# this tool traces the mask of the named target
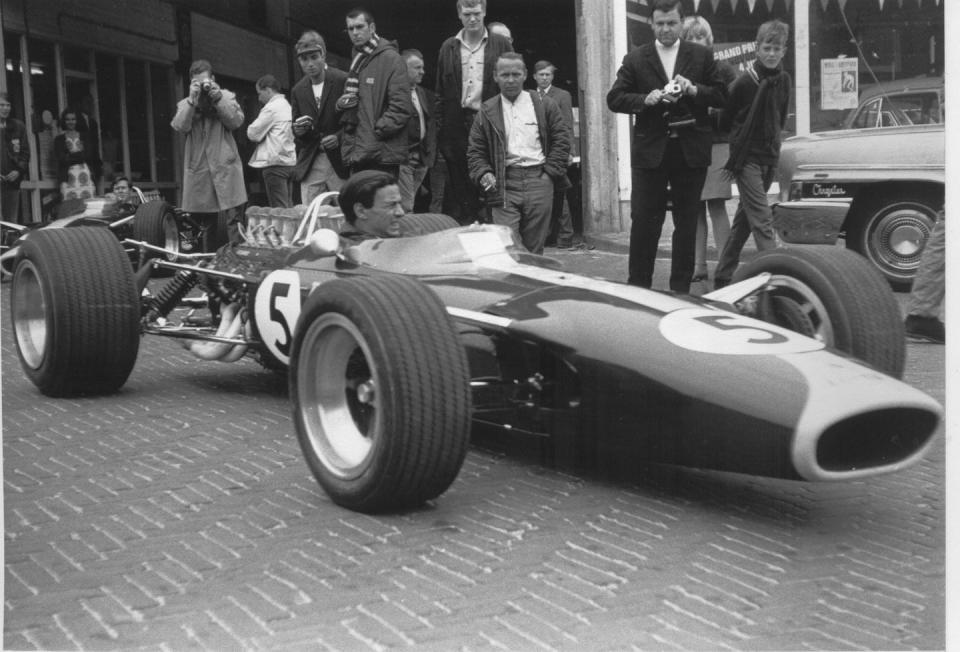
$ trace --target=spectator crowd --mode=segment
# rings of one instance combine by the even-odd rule
[[[546,246],[584,246],[576,167],[572,165],[573,113],[570,93],[553,85],[555,66],[548,60],[535,61],[531,70],[514,48],[513,35],[504,23],[486,23],[486,0],[455,0],[462,29],[444,41],[435,59],[435,88],[421,85],[429,59],[419,49],[404,49],[379,34],[373,13],[359,7],[346,14],[343,25],[352,45],[348,71],[328,66],[326,42],[316,30],[305,30],[293,47],[302,76],[285,97],[274,75],[263,75],[255,84],[261,108],[244,133],[255,148],[246,165],[258,172],[268,206],[288,208],[296,202],[307,204],[323,192],[341,190],[347,180],[369,170],[358,207],[361,224],[383,187],[383,233],[396,231],[394,222],[405,212],[445,212],[461,224],[489,222],[508,226],[528,250],[540,254]],[[651,0],[650,21],[655,39],[626,54],[606,98],[609,110],[634,117],[630,240],[627,283],[649,288],[667,207],[674,223],[669,290],[687,295],[693,283],[709,284],[706,254],[708,215],[719,257],[712,285],[718,289],[732,282],[745,241],[752,234],[760,251],[779,246],[766,196],[776,172],[793,81],[783,67],[790,28],[779,19],[763,23],[756,34],[757,57],[740,75],[714,58],[711,26],[700,16],[685,17],[681,0]],[[199,59],[190,66],[189,94],[178,103],[171,127],[184,135],[182,209],[225,222],[227,237],[235,240],[248,198],[243,167],[234,134],[247,120],[234,93],[218,85],[211,62]],[[63,112],[54,150],[63,198],[91,196],[101,169],[88,113],[71,107]],[[9,97],[0,93],[0,128],[3,134],[2,213],[17,215],[18,186],[26,174],[30,152],[22,123],[11,117]],[[731,197],[731,181],[737,184],[740,201],[731,225],[724,205]],[[933,311],[917,309],[906,325],[927,324]]]

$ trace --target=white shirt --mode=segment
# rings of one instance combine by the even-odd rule
[[[537,165],[542,165],[545,161],[545,157],[532,98],[528,92],[522,90],[515,101],[511,102],[501,94],[502,108],[506,140],[506,167],[514,166],[525,167]]]
[[[672,46],[668,47],[664,46],[659,40],[655,41],[656,50],[663,65],[668,80],[674,79],[676,61],[680,43],[679,38]]]
[[[282,94],[277,93],[270,98],[262,108],[258,116],[247,128],[247,136],[249,140],[258,144],[249,162],[250,167],[259,168],[270,166],[293,166],[297,162],[292,127],[292,112],[290,104]]]
[[[324,82],[322,81],[318,84],[312,84],[312,90],[315,100],[315,104],[319,110],[321,100],[324,86]]]
[[[424,113],[420,101],[417,91],[416,84],[414,84],[411,90],[411,97],[413,106],[418,116],[419,122],[419,138],[421,142],[425,137],[426,126]]]
[[[484,69],[484,53],[488,35],[484,28],[484,34],[478,45],[472,48],[465,43],[463,36],[464,30],[459,31],[456,38],[460,41],[460,46],[462,81],[461,106],[464,108],[479,111],[482,101],[482,93]]]

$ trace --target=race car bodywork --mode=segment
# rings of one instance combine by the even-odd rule
[[[403,218],[426,235],[340,246],[333,232],[301,227],[295,236],[262,240],[249,229],[248,243],[225,247],[207,261],[186,265],[156,259],[135,277],[119,263],[93,268],[71,253],[79,245],[98,250],[100,260],[117,259],[119,244],[90,229],[65,230],[31,239],[18,258],[11,296],[16,346],[26,375],[49,395],[116,391],[134,366],[140,333],[182,338],[197,357],[228,362],[254,355],[267,367],[288,369],[293,418],[304,456],[317,479],[337,504],[367,512],[415,506],[441,495],[454,480],[465,456],[472,420],[556,441],[557,456],[588,465],[629,455],[641,462],[660,462],[801,480],[845,480],[902,469],[921,459],[940,423],[943,410],[934,400],[892,377],[903,372],[904,342],[899,309],[883,279],[855,254],[829,247],[780,250],[756,258],[731,286],[698,300],[566,273],[553,260],[525,253],[503,226],[478,225],[428,232],[449,225],[449,217],[426,215]],[[51,254],[81,268],[89,282],[70,286],[68,276],[43,262]],[[151,267],[177,269],[176,275],[149,295],[141,296]],[[196,310],[210,308],[214,324],[198,324]],[[90,301],[99,306],[85,322],[81,315]],[[123,277],[105,291],[107,277]],[[197,285],[202,296],[186,296]],[[110,323],[100,316],[110,306]]]
[[[171,260],[195,250],[199,251],[207,234],[204,225],[193,219],[191,215],[173,207],[163,200],[120,202],[108,197],[95,197],[83,199],[71,199],[62,204],[57,216],[49,221],[23,225],[4,221],[0,222],[0,269],[5,276],[11,273],[20,244],[37,230],[95,226],[108,228],[120,242],[131,241],[125,247],[132,263],[137,266],[142,263],[141,256],[151,257],[157,255],[159,248],[166,251],[165,257]],[[137,246],[132,241],[146,242],[155,248],[149,249]]]

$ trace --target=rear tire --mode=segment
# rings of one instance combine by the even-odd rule
[[[458,222],[451,217],[444,214],[434,213],[415,213],[405,215],[400,221],[400,225],[401,235],[405,237],[423,235],[442,231],[461,226]]]
[[[421,282],[405,277],[385,276],[334,280],[325,283],[307,299],[297,325],[291,353],[290,390],[297,436],[311,472],[334,502],[352,510],[371,513],[416,507],[442,494],[455,479],[464,460],[469,440],[471,412],[468,361],[454,326],[436,294]]]
[[[178,222],[174,210],[166,201],[156,200],[138,206],[133,223],[133,239],[141,241],[176,252],[164,256],[167,261],[176,261],[180,253],[180,238]],[[147,250],[144,256],[144,260],[155,258],[163,255],[159,253]]]
[[[37,230],[21,243],[11,290],[11,313],[17,352],[24,372],[43,394],[53,397],[107,394],[117,391],[126,381],[136,360],[139,346],[139,299],[127,254],[112,232],[102,227],[79,227],[63,229]]]
[[[760,292],[756,317],[818,339],[829,346],[849,354],[899,379],[904,369],[906,348],[903,322],[899,305],[886,281],[869,262],[855,253],[831,246],[811,245],[776,249],[759,253],[753,260],[739,268],[734,278],[735,282],[766,272],[773,274],[770,283]]]
[[[889,195],[877,197],[858,209],[856,218],[847,229],[846,246],[867,258],[884,276],[896,291],[909,291],[916,273],[923,250],[935,223],[937,213],[943,204],[943,196],[923,193],[905,193],[897,196]]]

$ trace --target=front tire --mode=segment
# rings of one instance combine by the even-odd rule
[[[885,279],[862,257],[852,252],[830,246],[811,245],[775,249],[759,253],[753,260],[739,268],[733,281],[738,281],[766,272],[772,274],[771,281],[759,292],[756,317],[815,338],[827,345],[849,354],[899,379],[903,374],[906,348],[903,323],[899,305]]]
[[[108,394],[117,391],[126,381],[133,368],[139,348],[139,300],[129,260],[122,246],[110,230],[102,227],[78,227],[63,229],[37,230],[21,243],[11,290],[11,314],[17,352],[24,372],[43,394],[53,397]]]
[[[884,276],[896,291],[909,291],[916,273],[923,250],[935,223],[937,212],[943,204],[943,198],[921,193],[894,196],[886,195],[873,200],[859,210],[856,218],[847,230],[847,247],[866,257]]]
[[[306,301],[294,335],[289,376],[297,436],[311,472],[335,503],[353,510],[369,513],[416,507],[442,494],[454,480],[463,462],[469,440],[471,409],[467,356],[454,327],[438,297],[426,285],[409,278],[384,276],[333,280],[320,286]]]

